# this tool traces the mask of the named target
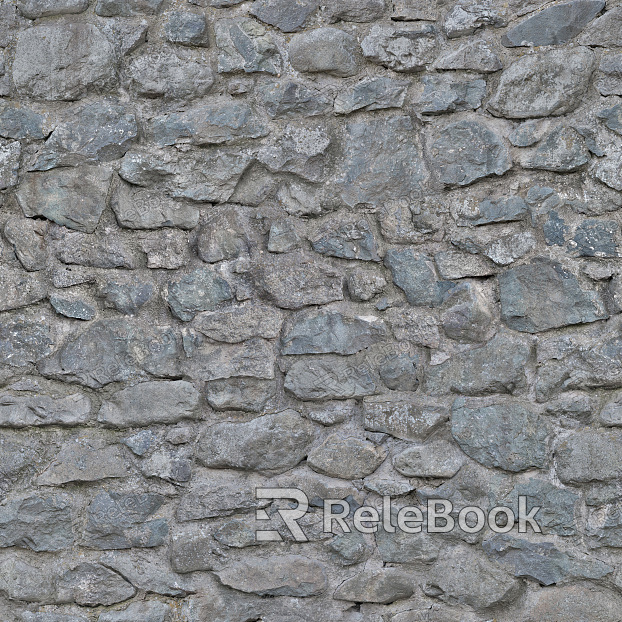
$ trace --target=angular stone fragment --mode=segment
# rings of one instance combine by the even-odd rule
[[[369,397],[363,401],[364,426],[366,430],[385,433],[400,439],[414,441],[422,441],[449,419],[449,412],[446,407],[429,399],[423,400],[414,398],[410,393],[404,393],[387,396]]]
[[[101,29],[115,47],[120,56],[125,56],[129,54],[146,42],[147,35],[149,24],[146,19],[139,18],[141,17],[127,18],[120,17],[107,20]]]
[[[316,561],[309,558],[297,555],[285,555],[276,557],[249,559],[232,565],[216,573],[222,583],[232,588],[243,592],[257,594],[261,596],[271,596],[310,597],[324,592],[327,586],[327,582],[323,565]]]
[[[415,28],[397,28],[392,26],[374,25],[369,34],[362,42],[362,48],[364,56],[371,61],[398,72],[412,73],[425,70],[426,66],[433,61],[437,53],[437,31],[433,25],[426,24]]]
[[[61,602],[68,600],[73,601],[80,605],[93,607],[100,605],[109,606],[126,600],[136,595],[136,589],[119,574],[103,565],[88,562],[80,564],[64,573],[59,579],[58,586]]]
[[[435,263],[439,273],[443,279],[459,279],[467,277],[480,277],[495,274],[497,270],[484,258],[480,256],[458,251],[441,251],[434,256]]]
[[[375,536],[376,544],[381,558],[384,563],[411,564],[421,563],[428,564],[437,560],[441,543],[429,535],[425,526],[422,526],[422,530],[418,533],[409,533],[397,527],[398,523],[396,509],[391,514],[391,521],[394,531],[386,531],[384,523],[379,524]]]
[[[374,472],[386,457],[386,451],[370,442],[351,437],[344,438],[334,434],[326,439],[323,443],[310,451],[307,458],[308,465],[315,471],[327,476],[350,480],[363,478]]]
[[[595,84],[596,88],[601,95],[605,96],[622,94],[622,53],[611,53],[602,55],[599,65]]]
[[[93,233],[106,206],[106,198],[113,171],[106,167],[81,166],[76,168],[63,168],[48,172],[28,174],[22,181],[16,195],[17,200],[26,217],[43,216],[63,226],[88,233]]]
[[[533,467],[544,468],[547,464],[547,446],[546,441],[549,431],[548,426],[540,416],[526,405],[505,401],[487,405],[467,402],[462,398],[458,398],[452,408],[452,434],[465,453],[487,467],[496,467],[515,472]]]
[[[19,12],[27,19],[35,19],[57,15],[76,14],[84,12],[88,8],[89,0],[19,0],[18,5]]]
[[[467,110],[473,110],[479,108],[482,100],[486,93],[486,81],[481,79],[465,81],[457,81],[449,75],[441,74],[432,74],[423,77],[422,82],[424,86],[423,92],[419,99],[418,104],[423,114],[437,114]]]
[[[97,495],[87,508],[87,519],[85,529],[82,535],[82,544],[87,547],[104,550],[115,549],[126,549],[134,547],[154,547],[163,544],[168,532],[168,525],[166,519],[160,518],[148,520],[160,508],[164,500],[160,495],[148,493],[139,494],[127,493],[105,492]]]
[[[140,468],[144,476],[148,478],[158,478],[162,480],[176,484],[189,482],[192,474],[193,460],[188,449],[173,450],[164,448],[155,452],[146,459],[140,463]]]
[[[177,281],[169,281],[165,298],[174,316],[184,321],[191,321],[199,311],[211,310],[220,303],[232,299],[232,292],[229,283],[209,268],[200,268],[182,277]]]
[[[378,273],[366,270],[359,270],[354,272],[348,277],[347,284],[348,290],[352,299],[356,301],[366,301],[370,300],[377,294],[381,293],[386,285],[386,281],[383,276]]]
[[[132,58],[128,68],[128,76],[131,86],[137,95],[149,98],[180,99],[189,99],[203,96],[208,93],[214,81],[213,73],[209,65],[204,62],[199,56],[194,59],[183,58],[172,49],[168,47],[155,48],[150,46],[145,48]]]
[[[105,91],[113,87],[116,81],[114,49],[104,35],[94,25],[83,23],[74,23],[62,24],[52,22],[19,31],[13,65],[13,80],[18,93],[22,96],[49,101],[59,100],[70,101],[81,99],[90,91]]]
[[[150,15],[154,15],[158,13],[164,0],[98,0],[95,9],[96,14],[105,17],[122,16],[126,17],[130,16],[143,14]]]
[[[50,132],[48,125],[49,121],[47,115],[37,113],[32,110],[20,106],[12,105],[7,102],[2,102],[0,105],[0,136],[4,138],[17,139],[32,139],[36,140],[45,138]]]
[[[333,0],[330,5],[326,7],[329,11],[331,21],[340,21],[364,23],[367,22],[372,22],[381,18],[386,8],[386,4],[385,0]]]
[[[302,0],[298,1],[286,0],[257,0],[249,12],[263,22],[276,27],[283,32],[296,32],[302,29],[310,16],[316,11],[319,6],[318,0]]]
[[[4,265],[0,273],[0,291],[5,292],[0,301],[0,311],[4,311],[24,307],[38,302],[44,299],[47,294],[47,289],[44,282],[38,275],[34,275],[17,268],[15,268]]]
[[[367,261],[379,261],[376,241],[366,218],[347,215],[342,215],[335,217],[330,217],[317,226],[309,238],[311,242],[313,250],[324,255],[350,259],[357,259]]]
[[[0,395],[0,427],[14,427],[18,428],[30,426],[59,425],[78,425],[86,423],[90,419],[91,409],[91,400],[83,394],[75,393],[63,398],[53,398],[46,395],[27,395],[19,393],[15,395],[4,393]]]
[[[171,424],[186,419],[193,419],[198,417],[197,409],[199,401],[199,393],[192,384],[185,381],[156,381],[143,383],[123,389],[104,402],[98,414],[98,421],[106,425],[116,427],[134,427],[158,424]]]
[[[431,153],[433,157],[433,165],[437,169],[440,180],[447,185],[466,186],[480,179],[494,175],[502,175],[512,167],[512,161],[507,147],[501,138],[490,128],[482,123],[465,120],[450,125],[445,128],[431,146]]]
[[[59,242],[56,253],[59,260],[63,263],[69,265],[77,265],[98,268],[118,268],[135,269],[140,267],[141,257],[122,237],[113,235],[89,235],[85,233],[69,232],[64,231],[58,236]]]
[[[50,327],[49,318],[43,315],[12,315],[6,314],[0,325],[0,364],[18,367],[33,363],[50,354],[54,346],[54,337]]]
[[[442,70],[467,70],[482,73],[493,73],[503,68],[503,65],[498,57],[485,41],[475,41],[461,45],[458,49],[441,54],[434,63],[434,68]]]
[[[535,248],[537,244],[537,240],[531,232],[527,231],[499,238],[485,248],[484,255],[491,259],[495,264],[503,266],[508,265],[525,256]]]
[[[564,173],[573,172],[581,168],[590,161],[590,153],[581,135],[574,129],[560,125],[552,131],[540,142],[531,156],[522,163],[523,167],[529,169],[538,169]]]
[[[300,399],[306,400],[343,399],[358,398],[377,393],[377,388],[369,366],[345,359],[325,357],[314,357],[313,360],[300,360],[295,362],[287,373],[284,388]]]
[[[366,79],[360,82],[350,89],[338,94],[334,103],[334,109],[337,114],[349,114],[358,110],[365,110],[369,111],[390,108],[401,108],[404,103],[409,82],[383,77]]]
[[[97,622],[166,622],[171,611],[170,606],[163,602],[152,600],[154,601],[146,601],[134,602],[124,609],[119,611],[106,611],[101,613]]]
[[[607,318],[608,314],[598,292],[583,290],[575,276],[563,269],[559,264],[544,259],[540,259],[528,264],[509,269],[499,276],[501,311],[501,318],[511,329],[532,333],[575,324],[587,323]]]
[[[0,139],[0,190],[6,190],[17,185],[19,177],[18,175],[20,163],[21,147],[18,141],[10,142]]]
[[[615,190],[622,190],[622,180],[620,176],[620,171],[622,167],[622,152],[618,151],[608,153],[606,158],[599,160],[593,168],[592,171],[595,177],[604,184]]]
[[[575,247],[580,256],[591,257],[615,257],[619,256],[617,249],[617,236],[619,227],[617,222],[612,220],[586,219],[577,227],[574,238]]]
[[[340,183],[342,200],[352,208],[360,204],[381,205],[392,199],[400,199],[406,197],[418,197],[421,192],[421,184],[427,179],[427,172],[418,138],[411,119],[407,116],[397,116],[384,119],[378,119],[349,123],[346,127],[346,138],[344,148],[345,161],[343,165],[344,169]]]
[[[529,206],[521,196],[511,196],[497,199],[487,199],[479,203],[474,211],[463,211],[459,213],[459,217],[467,224],[474,226],[484,225],[493,223],[517,221],[522,220],[531,213]]]
[[[503,330],[484,346],[453,355],[448,361],[429,367],[426,373],[426,390],[432,395],[441,395],[455,393],[473,396],[495,393],[512,393],[526,386],[525,368],[530,357],[531,349],[530,342]]]
[[[494,2],[474,0],[467,0],[457,3],[453,8],[446,16],[444,23],[444,29],[449,39],[472,34],[481,27],[489,26],[497,28],[503,27],[507,25],[507,20],[503,5],[497,7]]]
[[[169,42],[189,46],[195,46],[208,47],[209,43],[206,16],[198,13],[182,11],[173,11],[169,15],[164,27],[165,36]]]
[[[255,216],[254,211],[247,208],[231,205],[212,210],[200,230],[197,240],[197,252],[200,258],[207,263],[215,263],[225,260],[230,260],[250,253],[250,249],[256,245],[257,236],[255,230]]]
[[[612,47],[622,47],[622,7],[617,6],[613,6],[597,19],[591,22],[578,39],[578,43],[582,45],[593,46],[598,46],[607,48]]]
[[[136,284],[126,284],[112,281],[108,281],[102,286],[100,293],[106,307],[111,307],[126,315],[133,315],[137,313],[144,304],[146,304],[153,294],[153,287],[150,283]]]
[[[182,231],[167,229],[169,230],[155,231],[142,234],[139,239],[139,245],[142,250],[147,256],[147,267],[151,269],[160,269],[175,270],[183,267],[189,263],[191,257],[188,236],[188,234]]]
[[[279,73],[281,65],[281,57],[272,37],[263,26],[251,18],[239,17],[240,18],[222,19],[215,22],[216,44],[219,50],[218,63],[218,73],[225,73],[246,72],[244,73],[264,72],[275,75]]]
[[[38,485],[54,486],[72,482],[88,482],[111,478],[123,478],[128,476],[127,464],[123,453],[119,445],[108,445],[102,440],[94,438],[80,438],[65,442],[54,459],[42,474],[36,480]]]
[[[347,77],[355,75],[358,71],[361,59],[359,45],[355,37],[337,28],[324,27],[295,35],[291,40],[289,46],[289,60],[296,71],[314,73],[321,72],[338,77]]]
[[[213,570],[217,564],[216,547],[217,546],[212,533],[206,529],[195,530],[191,530],[181,531],[173,535],[170,548],[170,563],[173,570],[179,573],[186,573],[205,570]]]
[[[281,82],[269,82],[258,86],[258,91],[263,101],[264,107],[269,116],[273,118],[290,118],[300,116],[306,117],[319,115],[328,111],[332,106],[330,99],[319,90],[311,88],[295,81],[288,80]]]
[[[605,5],[604,0],[573,0],[573,1],[548,7],[525,20],[508,31],[501,39],[502,44],[507,47],[557,45],[564,44],[581,32],[585,26],[601,12]]]
[[[221,379],[206,383],[206,400],[214,410],[236,410],[248,412],[261,412],[268,401],[276,395],[276,383],[272,380],[254,378],[238,377],[239,378]]]
[[[503,72],[496,92],[488,104],[488,108],[493,114],[514,119],[563,115],[576,109],[586,91],[594,68],[595,58],[591,50],[579,47],[568,50],[552,50],[524,56],[516,61]]]
[[[395,568],[388,568],[381,570],[366,570],[341,583],[333,595],[335,599],[355,602],[389,604],[395,601],[409,598],[414,592],[414,583],[412,578],[404,572]]]
[[[58,314],[66,317],[88,321],[94,318],[96,313],[95,308],[80,300],[76,299],[63,298],[54,295],[50,297],[50,304]]]
[[[314,440],[315,426],[291,409],[280,413],[259,417],[247,423],[218,423],[206,429],[201,436],[196,456],[203,465],[213,468],[232,468],[242,470],[250,470],[269,473],[282,473],[296,466],[307,454],[310,443]]]
[[[594,430],[586,429],[572,432],[570,436],[564,438],[556,448],[556,461],[558,478],[564,483],[583,483],[595,481],[608,481],[618,479],[622,470],[622,449],[620,432],[616,430]]]
[[[404,451],[394,457],[393,464],[396,470],[406,477],[441,478],[450,478],[454,476],[466,461],[464,454],[454,445],[446,441],[438,440],[422,445],[409,447]]]

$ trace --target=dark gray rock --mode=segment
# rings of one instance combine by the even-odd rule
[[[451,478],[456,474],[466,461],[464,454],[453,444],[442,440],[436,440],[424,445],[410,446],[404,451],[396,455],[393,460],[393,465],[396,470],[406,477],[437,478]],[[397,560],[383,560],[387,561],[399,561]]]
[[[257,235],[253,232],[255,220],[253,211],[242,207],[231,205],[212,209],[200,231],[197,240],[197,252],[200,258],[207,263],[215,263],[225,260],[229,260],[249,254],[251,247],[256,246]]]
[[[460,217],[466,221],[466,224],[477,226],[502,222],[509,222],[522,220],[530,214],[530,210],[528,205],[522,197],[518,196],[512,196],[496,199],[487,199],[479,203],[476,210],[466,213],[460,213]]]
[[[147,267],[151,269],[160,269],[175,270],[186,266],[189,262],[191,257],[188,236],[186,232],[171,229],[147,232],[140,235],[138,243],[142,251],[146,254],[147,260]]]
[[[400,250],[390,249],[386,254],[384,260],[385,265],[391,270],[393,281],[399,288],[403,290],[409,303],[415,306],[424,306],[435,307],[442,304],[448,292],[456,285],[452,282],[438,280],[431,261],[426,255],[418,255],[411,249]]]
[[[501,138],[489,127],[481,123],[465,120],[450,125],[445,128],[431,146],[432,163],[438,174],[441,181],[447,185],[466,186],[480,179],[494,175],[502,175],[512,167],[512,161],[507,147]]]
[[[423,114],[437,114],[467,110],[473,110],[479,108],[486,93],[486,81],[482,79],[463,81],[457,80],[450,75],[440,74],[432,74],[421,79],[425,89],[419,99],[418,104]]]
[[[77,14],[84,12],[88,8],[89,0],[19,0],[18,5],[19,12],[27,19],[37,19],[43,17],[48,17],[56,15]]]
[[[160,495],[148,493],[141,494],[127,493],[105,492],[97,495],[88,506],[86,525],[82,537],[82,544],[87,547],[104,550],[117,549],[126,549],[134,547],[154,547],[163,544],[168,533],[168,524],[165,518],[148,519],[162,506],[164,499]]]
[[[105,91],[113,87],[116,81],[115,58],[113,47],[103,34],[93,25],[84,23],[47,23],[23,30],[18,34],[13,65],[13,80],[18,93],[22,96],[49,101],[60,100],[71,101],[83,98],[90,91]]]
[[[146,42],[148,29],[149,25],[146,19],[138,17],[129,18],[119,17],[106,20],[101,30],[113,44],[120,56],[125,56],[129,54]]]
[[[612,220],[586,219],[576,228],[573,247],[578,251],[579,256],[592,257],[615,257],[619,256],[617,249],[617,236],[619,227],[617,222]]]
[[[477,286],[471,283],[465,283],[459,285],[450,292],[446,302],[451,305],[441,316],[441,326],[446,336],[460,342],[483,342],[490,331],[490,326],[493,321],[493,309]]]
[[[294,81],[289,80],[280,82],[269,82],[258,86],[258,92],[263,102],[266,111],[271,118],[288,118],[316,116],[329,111],[332,106],[331,100],[319,90],[304,85]]]
[[[299,1],[285,0],[256,0],[253,5],[250,13],[263,22],[276,27],[282,31],[287,33],[299,31],[304,27],[310,16],[318,9],[319,5],[318,0],[303,0]]]
[[[578,170],[590,161],[590,153],[582,137],[575,129],[560,125],[548,134],[538,145],[532,155],[523,162],[523,167],[529,169],[538,169],[563,173],[573,172]]]
[[[547,246],[555,245],[560,246],[564,245],[569,228],[566,224],[564,219],[560,217],[558,213],[552,210],[543,226],[543,230]]]
[[[149,430],[143,430],[126,438],[122,439],[122,441],[135,455],[142,456],[151,450],[159,438],[154,433]]]
[[[95,9],[95,14],[105,17],[121,16],[125,17],[144,14],[147,15],[155,15],[159,12],[164,0],[98,0]]]
[[[419,387],[420,366],[422,361],[417,353],[412,354],[388,350],[378,361],[378,373],[384,385],[391,390],[400,391],[414,391]]]
[[[408,82],[401,80],[395,80],[386,77],[365,79],[346,91],[338,94],[334,102],[334,109],[337,114],[348,114],[360,110],[367,110],[367,111],[402,107],[407,93]]]
[[[248,73],[263,72],[275,75],[280,72],[281,64],[281,56],[271,34],[260,24],[251,18],[239,17],[240,18],[222,19],[215,22],[216,44],[219,50],[218,63],[218,73],[236,73],[241,72]]]
[[[0,548],[15,547],[27,548],[37,552],[45,551],[47,552],[64,550],[73,547],[74,537],[72,529],[72,515],[69,497],[62,495],[45,498],[34,496],[11,500],[0,508]]]
[[[315,435],[315,426],[291,409],[280,413],[259,417],[247,423],[218,423],[204,430],[200,438],[197,453],[198,460],[207,467],[216,468],[230,468],[257,471],[276,474],[285,472],[298,464],[306,455]]]
[[[599,65],[595,83],[596,88],[601,95],[605,96],[622,94],[622,72],[620,64],[622,58],[622,54],[618,53],[616,54],[610,53],[602,56]]]
[[[358,73],[361,62],[360,47],[355,37],[339,29],[327,27],[323,27],[293,36],[289,44],[289,59],[295,71],[312,73],[323,72],[338,77],[349,77]]]
[[[174,316],[185,322],[192,320],[198,312],[211,310],[219,304],[232,298],[232,291],[229,283],[209,267],[198,269],[182,277],[177,281],[170,281],[167,287],[165,298]]]
[[[610,47],[622,47],[622,8],[618,6],[614,6],[609,8],[604,14],[590,24],[587,27],[578,39],[580,45]]]
[[[501,318],[513,330],[534,333],[558,327],[597,321],[609,317],[598,292],[582,289],[576,277],[556,263],[544,259],[540,259],[528,264],[509,269],[499,276],[501,311]]]
[[[98,421],[106,425],[120,428],[145,426],[155,424],[171,424],[186,419],[194,419],[198,417],[199,392],[188,381],[155,381],[143,383],[120,390],[103,403],[98,415]]]
[[[86,423],[90,419],[91,409],[91,400],[83,394],[76,393],[63,398],[53,398],[46,395],[32,395],[19,393],[15,395],[4,393],[0,395],[0,427],[14,427],[18,428],[30,426],[57,425],[78,425]]]
[[[61,262],[68,265],[76,265],[97,268],[118,268],[135,269],[140,267],[142,257],[122,237],[113,235],[97,235],[93,236],[85,233],[69,232],[63,231],[59,236],[59,242],[57,246],[56,255]]]
[[[448,38],[455,38],[475,33],[476,30],[488,26],[496,28],[501,28],[507,26],[507,19],[506,10],[503,5],[497,6],[493,3],[484,1],[480,3],[478,0],[466,0],[457,4],[447,14],[443,25]]]
[[[406,573],[395,568],[386,568],[381,570],[365,570],[341,583],[334,594],[334,599],[363,603],[372,603],[389,604],[396,601],[409,598],[414,592],[415,588],[413,578]]]
[[[267,402],[276,395],[276,383],[272,380],[240,377],[216,380],[206,383],[206,399],[210,406],[216,411],[235,410],[261,413]]]
[[[440,55],[434,63],[434,68],[441,70],[463,70],[474,71],[480,73],[493,73],[503,68],[503,65],[498,56],[485,41],[475,41],[462,44],[457,50],[450,50]]]
[[[106,198],[113,172],[106,167],[81,166],[76,168],[66,168],[40,173],[31,173],[24,177],[16,194],[17,200],[26,217],[43,216],[63,226],[88,233],[93,233],[106,206]]]
[[[66,317],[88,321],[94,318],[96,313],[95,308],[88,304],[80,300],[68,299],[54,295],[50,297],[50,303],[57,313]]]
[[[438,365],[427,367],[425,383],[426,389],[431,395],[443,395],[454,393],[475,396],[496,393],[512,393],[526,386],[525,368],[530,358],[531,348],[529,341],[501,330],[493,339],[483,346],[453,355],[450,359]]]
[[[522,403],[506,401],[482,405],[459,398],[454,403],[452,410],[452,435],[466,454],[487,467],[496,467],[515,472],[533,468],[545,468],[548,462],[546,441],[549,431],[545,421],[534,411]]]
[[[622,522],[620,518],[620,505],[617,490],[613,494],[614,499],[607,499],[611,504],[591,510],[588,516],[586,531],[589,547],[593,549],[608,547],[622,548]]]
[[[342,200],[352,208],[362,204],[381,205],[392,199],[420,196],[422,184],[428,176],[421,148],[411,119],[407,116],[395,116],[390,118],[348,123],[346,127],[344,150],[343,174],[339,180]]]
[[[20,142],[15,141],[10,142],[0,139],[0,190],[4,190],[18,185],[21,150]]]
[[[31,139],[36,140],[46,138],[50,132],[49,121],[47,115],[41,114],[27,108],[12,105],[8,102],[3,102],[0,106],[0,137],[14,139]]]
[[[574,1],[548,7],[525,20],[508,31],[501,39],[502,44],[507,47],[557,45],[564,44],[581,32],[585,26],[601,12],[605,5],[604,0],[572,0]]]
[[[282,220],[271,223],[267,247],[269,252],[278,253],[288,252],[300,248],[302,241],[298,233],[295,223],[291,220]]]
[[[119,574],[101,564],[84,562],[63,573],[58,582],[58,588],[61,602],[68,600],[84,606],[94,607],[100,605],[109,606],[126,600],[136,595],[136,590],[131,583],[127,581]]]
[[[209,47],[209,42],[206,16],[198,13],[177,10],[170,13],[164,26],[164,30],[166,38],[169,42],[189,46]]]
[[[24,315],[12,315],[6,314],[0,326],[0,362],[5,365],[19,367],[34,363],[52,352],[55,340],[48,318],[44,316]]]
[[[36,303],[46,298],[47,294],[47,288],[44,281],[38,275],[29,273],[17,268],[11,267],[4,265],[0,274],[0,290],[5,293],[0,302],[0,311],[5,311],[28,306]]]
[[[363,535],[353,530],[350,534],[345,534],[333,537],[328,544],[331,554],[331,559],[344,566],[354,565],[364,561],[369,557],[370,551]]]
[[[362,478],[374,472],[385,459],[387,454],[385,449],[377,446],[370,442],[351,437],[344,437],[334,434],[326,438],[324,442],[310,451],[307,457],[307,463],[315,471],[327,476],[349,480]]]
[[[104,303],[107,307],[111,307],[126,315],[135,315],[143,305],[147,303],[153,294],[153,286],[149,283],[136,284],[128,283],[121,283],[113,281],[109,281],[104,284],[100,291],[100,296],[104,299]]]
[[[622,451],[620,442],[622,438],[618,430],[595,430],[585,429],[573,432],[558,444],[555,451],[558,478],[564,483],[585,483],[595,481],[608,481],[618,479],[622,470]]]
[[[380,261],[377,252],[376,241],[366,218],[358,216],[344,214],[336,217],[330,217],[317,226],[309,238],[311,242],[313,250],[324,255],[349,259],[355,259],[367,261]]]
[[[385,0],[334,0],[327,8],[329,12],[331,21],[340,21],[364,23],[368,22],[372,22],[381,18],[386,9],[386,4]]]
[[[488,104],[488,108],[494,115],[517,119],[523,119],[533,117],[558,116],[571,112],[578,107],[588,87],[591,75],[595,67],[595,57],[591,50],[579,46],[570,50],[552,50],[524,56],[516,61],[503,72],[496,92]]]
[[[170,548],[170,562],[171,566],[174,571],[182,574],[204,570],[213,570],[217,563],[217,556],[216,543],[210,533],[203,531],[198,531],[181,531],[173,535]]]
[[[437,54],[438,39],[435,26],[428,24],[417,27],[397,28],[392,26],[374,25],[369,33],[362,42],[362,50],[365,57],[369,60],[397,72],[413,73],[425,70],[427,65],[433,61]]]
[[[315,560],[298,555],[283,555],[276,557],[249,559],[233,564],[216,573],[222,583],[236,590],[248,593],[252,593],[262,596],[287,596],[299,598],[314,596],[325,591],[328,584],[323,565]]]

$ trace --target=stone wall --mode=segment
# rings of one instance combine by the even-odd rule
[[[0,621],[10,622],[615,622],[622,616],[622,271],[620,249],[622,178],[622,6],[619,1],[463,0],[34,0],[0,0]],[[454,519],[464,506],[518,508],[519,496],[542,508],[536,517],[544,533],[496,533],[489,524],[479,533],[407,534],[381,525],[375,533],[323,532],[322,500],[346,499],[352,509],[379,505],[391,495],[394,512],[438,498],[452,502]],[[256,488],[301,488],[312,504],[299,523],[308,541],[298,541],[278,516],[293,501],[256,498]],[[254,532],[270,525],[282,541],[258,542]]]

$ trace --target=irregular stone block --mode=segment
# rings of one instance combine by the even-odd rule
[[[19,12],[27,19],[37,19],[43,17],[48,17],[56,15],[77,14],[81,13],[87,10],[89,4],[89,0],[19,0],[18,5]]]
[[[141,234],[139,240],[139,245],[142,250],[147,256],[147,267],[151,269],[160,269],[175,270],[183,267],[189,263],[191,257],[188,236],[188,234],[182,231],[174,230],[170,230],[155,231]]]
[[[68,598],[80,605],[92,607],[100,605],[109,606],[126,600],[133,597],[136,593],[136,589],[119,574],[101,564],[87,563],[80,564],[64,573],[59,579],[58,588],[61,600]]]
[[[573,172],[578,170],[590,161],[590,153],[581,135],[573,128],[558,126],[545,137],[538,145],[531,156],[522,163],[523,167],[529,169],[538,169],[563,173]]]
[[[76,393],[63,398],[53,398],[46,395],[31,395],[3,393],[0,397],[0,427],[14,427],[18,428],[30,426],[59,425],[69,426],[84,424],[90,419],[91,411],[91,400],[83,394]]]
[[[104,299],[105,306],[113,308],[126,315],[133,315],[137,313],[143,305],[147,303],[153,294],[153,287],[150,283],[136,284],[127,284],[111,281],[104,283],[99,293]]]
[[[98,0],[95,9],[95,14],[105,17],[122,16],[126,17],[140,14],[153,15],[159,13],[163,0]]]
[[[63,232],[58,237],[60,242],[57,246],[57,257],[63,264],[84,266],[96,268],[118,268],[135,269],[140,267],[142,258],[133,248],[126,243],[124,238],[113,234],[92,236],[85,233]]]
[[[318,89],[314,89],[295,81],[287,80],[280,82],[269,82],[258,86],[258,92],[263,101],[264,107],[269,116],[273,118],[280,118],[307,117],[319,115],[329,111],[332,106],[332,101]]]
[[[527,255],[536,247],[537,241],[534,235],[530,231],[501,237],[486,247],[484,251],[484,255],[491,259],[495,264],[503,266],[508,265]]]
[[[395,601],[409,598],[414,592],[414,583],[412,578],[402,571],[394,568],[384,568],[386,569],[373,571],[369,570],[364,571],[345,581],[338,587],[334,595],[335,599],[355,602],[389,604]]]
[[[313,250],[324,255],[350,259],[356,259],[368,261],[379,261],[376,241],[366,218],[341,215],[336,217],[330,217],[317,226],[309,238],[311,242]]]
[[[19,367],[34,363],[51,353],[54,347],[54,337],[47,317],[43,316],[7,315],[0,324],[0,362],[4,365]]]
[[[50,304],[58,314],[66,317],[88,321],[94,318],[96,313],[95,308],[80,300],[69,299],[56,296],[50,296]]]
[[[389,78],[370,78],[360,82],[350,89],[338,94],[334,102],[334,109],[337,114],[349,114],[358,110],[364,110],[368,111],[391,108],[401,108],[404,103],[408,86],[408,82],[400,80],[393,80]]]
[[[530,214],[530,210],[529,206],[523,198],[519,196],[511,196],[497,199],[487,199],[479,203],[475,209],[467,212],[466,210],[459,213],[459,217],[464,220],[467,225],[478,226],[494,223],[518,221],[523,219]]]
[[[393,465],[398,472],[407,477],[438,478],[451,478],[456,474],[466,461],[464,454],[454,445],[446,441],[438,440],[422,445],[409,447],[404,451],[395,456],[393,460]],[[397,560],[384,560],[388,561],[399,561]]]
[[[356,22],[360,23],[371,22],[381,18],[386,9],[386,5],[385,0],[334,0],[327,8],[330,13],[330,17],[331,21],[337,21]]]
[[[595,85],[599,93],[604,96],[615,95],[622,95],[622,70],[621,68],[622,54],[615,54],[611,53],[602,56],[600,61],[596,78]]]
[[[450,76],[442,74],[433,74],[422,78],[424,89],[418,103],[423,114],[437,114],[467,110],[473,110],[479,108],[486,93],[486,81],[481,79],[465,81],[458,81]]]
[[[103,612],[99,615],[98,622],[166,622],[171,611],[169,604],[153,600],[155,601],[148,601],[134,602],[124,609],[119,611],[111,611]]]
[[[5,190],[17,185],[19,178],[18,174],[19,170],[21,151],[20,143],[16,141],[10,142],[0,139],[0,190]]]
[[[21,308],[38,302],[46,298],[47,294],[47,288],[43,280],[39,276],[28,273],[18,268],[15,268],[4,265],[0,274],[0,291],[4,291],[4,295],[0,301],[0,311],[4,311]]]
[[[239,377],[235,378],[216,380],[206,383],[206,398],[210,406],[216,410],[238,410],[248,412],[261,412],[268,401],[276,395],[276,383],[271,380]]]
[[[609,481],[620,477],[622,469],[622,451],[620,443],[622,438],[618,430],[592,430],[586,429],[572,432],[570,436],[566,437],[556,448],[556,461],[558,478],[564,483],[585,483],[595,481]]]
[[[607,47],[622,47],[622,7],[613,6],[606,11],[602,16],[590,23],[578,39],[578,43],[582,45]]]
[[[619,227],[616,221],[610,220],[586,219],[577,227],[573,240],[576,246],[575,247],[580,256],[591,257],[615,257],[619,256],[617,249],[617,236]]]
[[[286,0],[257,0],[249,12],[263,22],[276,27],[280,30],[287,33],[299,31],[304,27],[308,19],[319,7],[319,2],[316,0],[302,0],[298,1]]]
[[[182,11],[174,11],[169,14],[164,27],[165,36],[169,42],[189,46],[194,46],[209,47],[209,42],[207,26],[207,22],[204,15],[197,13]]]
[[[37,140],[46,138],[50,134],[49,121],[47,115],[41,114],[27,108],[10,104],[9,102],[3,102],[0,106],[0,137],[20,140],[23,139],[30,139]]]
[[[342,437],[333,433],[322,444],[312,449],[307,456],[307,463],[315,471],[327,476],[350,480],[363,478],[375,471],[385,459],[387,454],[385,449],[377,446],[370,442],[351,437]]]
[[[480,73],[493,73],[503,68],[503,64],[497,55],[485,41],[476,41],[463,44],[458,48],[441,54],[434,63],[433,68],[443,70],[461,70],[474,71]]]
[[[472,34],[481,27],[490,26],[496,28],[501,28],[507,26],[507,20],[503,5],[498,7],[492,2],[480,2],[477,0],[466,0],[457,4],[445,17],[444,29],[449,39]]]

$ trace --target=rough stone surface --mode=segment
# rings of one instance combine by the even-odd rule
[[[346,77],[354,75],[358,72],[360,61],[359,45],[353,36],[339,29],[326,27],[317,29],[303,34],[295,35],[289,45],[289,55],[291,64],[297,71],[314,73],[323,72],[339,77]]]

